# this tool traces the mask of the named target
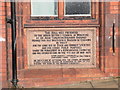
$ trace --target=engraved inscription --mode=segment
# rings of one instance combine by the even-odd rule
[[[95,29],[84,29],[80,28],[80,29],[60,30],[54,29],[56,30],[49,30],[35,29],[37,30],[31,29],[27,30],[27,41],[28,61],[28,65],[29,67],[44,68],[71,68],[88,67],[95,67],[96,63],[95,58],[96,60],[96,33]]]

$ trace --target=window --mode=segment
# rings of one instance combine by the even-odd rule
[[[34,16],[56,16],[57,14],[57,2],[53,2],[55,1],[53,0],[50,2],[43,2],[43,0],[34,0],[34,2],[32,2],[31,7],[32,5],[31,11],[32,9],[31,15]]]
[[[72,16],[90,16],[90,1],[88,2],[80,2],[80,0],[77,0],[77,2],[69,2],[69,0],[64,0],[66,1],[65,4],[65,15]]]
[[[85,0],[85,2],[82,1],[84,0],[74,0],[76,1],[72,0],[60,0],[62,1],[58,0],[59,1],[55,0],[51,0],[48,2],[49,1],[39,0],[30,0],[32,1],[31,4],[31,16],[56,16],[60,17],[63,16],[61,17],[68,16],[91,16],[91,0]]]
[[[27,27],[81,27],[92,26],[97,27],[101,25],[99,25],[100,15],[100,11],[101,5],[98,1],[98,0],[65,0],[30,0],[30,2],[22,3],[18,4],[19,8],[22,8],[22,14],[25,15],[24,22],[24,26]]]

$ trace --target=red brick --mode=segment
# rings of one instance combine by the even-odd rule
[[[52,78],[55,77],[53,78],[58,77],[62,77],[62,70],[60,69],[37,69],[39,70],[35,69],[33,70],[25,70],[24,73],[24,77],[27,78],[41,78],[39,77],[44,78]]]
[[[110,5],[117,5],[115,6],[119,5],[119,2],[110,2]]]
[[[70,69],[63,69],[63,77],[76,77],[76,69],[72,68]]]
[[[118,10],[119,9],[117,5],[115,6],[110,6],[110,10]]]
[[[23,30],[24,29],[24,25],[23,27],[17,27],[17,29],[19,29],[22,34],[21,38],[19,32],[18,34],[17,34],[19,38],[18,37],[19,41],[17,42],[20,43],[20,41],[23,41],[20,45],[18,44],[17,48],[19,48],[17,51],[17,56],[19,67],[18,75],[20,80],[19,84],[29,87],[34,86],[40,86],[55,85],[68,83],[76,81],[82,81],[86,80],[101,79],[99,78],[93,78],[96,77],[106,77],[107,75],[110,76],[117,76],[118,64],[117,54],[116,56],[112,56],[110,41],[109,39],[105,38],[105,46],[103,42],[102,42],[98,44],[97,52],[98,58],[97,63],[99,64],[102,60],[105,65],[104,67],[103,63],[101,66],[104,70],[105,67],[105,74],[104,72],[100,70],[100,67],[97,67],[97,69],[78,69],[80,68],[75,69],[71,68],[72,69],[47,69],[49,70],[41,69],[31,69],[33,70],[27,69],[25,70],[23,67],[25,55],[26,55],[26,47],[27,45],[25,44],[26,40],[23,40],[23,38],[24,34],[25,34]],[[71,26],[69,27],[73,27],[77,28],[72,24],[77,24],[79,27],[83,25],[83,24],[100,24],[101,27],[99,28],[104,28],[104,26],[101,26],[101,24],[97,22],[95,23],[93,23],[97,20],[93,20],[92,23],[91,22],[91,20],[54,20],[42,21],[36,20],[38,21],[26,20],[29,18],[28,9],[31,9],[29,8],[28,7],[29,3],[28,3],[26,8],[22,11],[20,12],[24,14],[24,16],[19,14],[16,15],[22,17],[22,25],[27,24],[32,24],[37,25],[39,22],[42,26],[43,25],[46,27],[51,24],[53,24],[53,27],[57,26],[57,27],[61,26],[64,27],[66,26],[67,28],[70,23]],[[2,20],[2,25],[0,25],[0,29],[1,28],[4,28],[4,32],[3,29],[2,29],[2,33],[5,39],[7,35],[8,36],[7,39],[8,39],[7,43],[5,42],[3,42],[2,57],[3,63],[2,61],[3,66],[2,66],[4,82],[7,76],[6,75],[6,61],[9,61],[7,62],[9,65],[9,73],[11,73],[11,63],[12,59],[11,54],[12,56],[11,45],[11,35],[10,24],[9,27],[7,30],[7,34],[6,36],[5,27],[6,29],[5,25],[6,21],[5,20],[6,17],[4,16],[0,16],[0,20]],[[100,39],[106,35],[105,37],[109,37],[109,33],[111,35],[113,34],[108,31],[113,29],[110,25],[112,24],[111,20],[113,20],[113,16],[111,15],[116,14],[116,16],[119,12],[118,6],[118,2],[110,2],[110,6],[109,3],[107,4],[106,9],[105,11],[109,11],[104,14],[106,15],[109,14],[112,16],[105,18],[107,22],[106,23],[106,27],[110,26],[111,28],[105,28],[105,30],[108,30],[99,37]],[[8,2],[6,8],[8,12],[7,11],[7,16],[10,16],[10,5]],[[4,3],[3,4],[1,8],[0,6],[0,12],[5,10]],[[22,9],[22,8],[25,4],[22,3],[20,8],[18,9]],[[116,53],[118,53],[118,47],[114,50],[116,50]],[[8,54],[8,60],[6,60],[6,54]],[[103,29],[98,29],[98,32],[101,32],[102,30]],[[6,43],[7,45],[8,50],[6,53]],[[5,15],[5,12],[1,13],[0,13],[1,15]],[[102,13],[101,17],[102,16],[105,15]],[[17,24],[21,22],[17,21]],[[99,20],[101,20],[102,19],[100,17]],[[21,48],[18,47],[21,45]],[[67,23],[68,25],[64,25]],[[100,54],[99,53],[100,50],[101,52]],[[105,51],[106,52],[103,52],[101,51]],[[103,23],[101,21],[99,22]],[[37,26],[40,27],[40,25]],[[120,36],[119,34],[116,35],[118,35]],[[105,59],[105,64],[104,62]],[[97,35],[99,35],[98,33]],[[97,11],[98,13],[98,10]],[[27,21],[29,22],[26,22]],[[59,25],[56,25],[57,24]],[[118,34],[118,31],[117,32]],[[22,48],[23,47],[25,48]]]
[[[119,14],[119,11],[117,10],[111,10],[110,13],[113,14]]]

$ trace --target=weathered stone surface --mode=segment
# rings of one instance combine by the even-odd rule
[[[63,28],[54,28],[47,30],[49,29],[32,28],[34,29],[26,29],[27,31],[27,48],[28,62],[29,68],[35,67],[36,68],[78,68],[85,67],[83,68],[95,67],[96,65],[96,29],[94,28],[77,28],[79,29],[71,28],[67,29],[67,30]]]

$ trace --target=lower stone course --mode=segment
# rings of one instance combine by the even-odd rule
[[[78,82],[71,84],[59,85],[54,86],[42,87],[39,88],[118,88],[118,78],[109,78],[111,79],[101,80],[88,81],[82,82]]]

